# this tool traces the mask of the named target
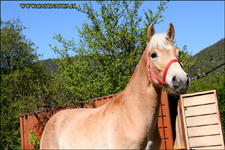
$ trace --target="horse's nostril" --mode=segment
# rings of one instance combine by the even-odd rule
[[[179,87],[179,85],[175,85],[174,83],[173,87],[174,89],[178,89]]]
[[[172,81],[174,89],[178,89],[179,88],[179,84],[176,78],[176,77],[175,75],[172,79]]]
[[[189,78],[187,74],[187,86],[189,83]]]
[[[174,83],[176,80],[176,76],[174,76],[172,80]]]
[[[186,77],[187,75],[187,85],[188,85],[190,81],[189,80],[189,75],[187,73]]]

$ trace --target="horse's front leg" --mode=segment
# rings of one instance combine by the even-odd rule
[[[160,149],[161,143],[161,138],[158,127],[157,125],[153,132],[148,135],[148,139],[147,144],[145,149],[148,150],[156,149]]]

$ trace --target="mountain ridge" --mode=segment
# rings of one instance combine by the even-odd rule
[[[207,47],[200,51],[196,54],[190,58],[189,62],[191,62],[195,60],[195,64],[193,66],[189,67],[189,71],[188,72],[191,77],[193,77],[201,73],[208,71],[213,68],[223,63],[224,61],[224,42],[225,38],[221,39],[217,42]],[[221,67],[215,71],[218,73],[223,73],[223,67]]]

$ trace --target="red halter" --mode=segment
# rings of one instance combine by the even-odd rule
[[[166,87],[166,83],[165,83],[167,72],[170,66],[173,62],[178,62],[181,66],[181,68],[183,64],[178,60],[176,59],[172,59],[167,65],[164,71],[163,76],[163,81],[158,77],[150,67],[150,62],[147,54],[148,67],[150,68],[149,71],[149,75],[152,81],[152,79],[151,75],[159,82],[163,85],[165,86],[163,87]]]

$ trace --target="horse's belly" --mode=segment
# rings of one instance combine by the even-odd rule
[[[59,143],[61,149],[107,149],[109,148],[106,140],[102,139],[95,138],[97,139],[84,138],[84,136],[76,136],[74,133],[74,135],[71,139],[71,136],[65,137],[62,136],[60,142],[59,141],[60,145]]]
[[[142,140],[131,137],[127,137],[126,135],[116,134],[117,130],[113,133],[109,132],[110,131],[103,127],[99,128],[95,126],[97,128],[89,128],[91,129],[86,128],[85,130],[80,128],[77,125],[78,129],[74,129],[72,133],[72,129],[68,128],[67,129],[61,136],[59,140],[60,145],[59,143],[61,149],[88,149],[135,149],[146,148],[142,146]]]

